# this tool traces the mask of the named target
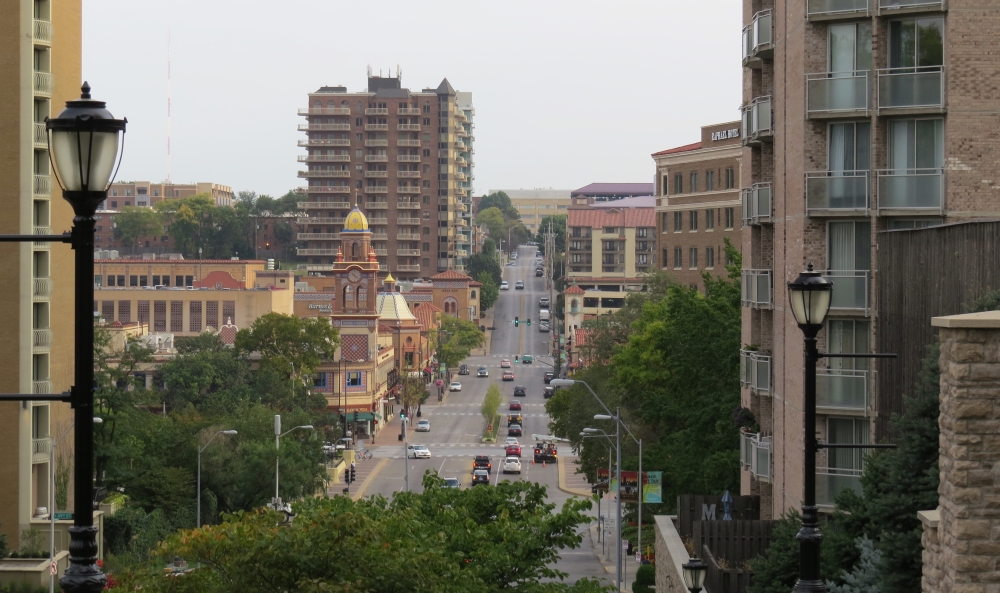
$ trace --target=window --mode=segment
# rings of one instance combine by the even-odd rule
[[[714,268],[715,262],[715,252],[714,247],[707,247],[705,251],[705,266],[708,270]]]
[[[642,238],[646,238],[647,237],[648,229],[644,227],[642,228],[638,228],[636,232],[638,237]]]
[[[679,247],[674,247],[674,269],[682,269],[682,249]]]
[[[828,417],[827,422],[827,442],[833,444],[868,444],[870,440],[870,421],[866,418],[844,418]],[[830,448],[828,452],[828,466],[827,471],[831,474],[840,475],[860,476],[864,469],[864,456],[868,452],[864,449],[838,448]]]
[[[644,254],[639,254],[637,260],[637,264],[640,265],[648,265],[648,255]]]
[[[108,275],[107,280],[107,285],[110,286],[115,286],[116,277],[113,275]],[[97,276],[95,280],[95,284],[100,284],[100,276]]]
[[[698,248],[693,247],[689,249],[689,269],[698,269]]]
[[[617,231],[616,227],[605,227],[604,229],[604,233],[607,234],[615,234],[618,232]]]
[[[706,230],[713,230],[715,222],[715,210],[713,209],[706,210],[705,225]]]
[[[941,219],[931,218],[933,219],[889,219],[889,230],[907,229],[916,229],[925,228],[942,224]]]
[[[667,195],[667,191],[669,186],[669,175],[663,175],[662,180],[661,191],[661,195]]]
[[[695,172],[690,173],[689,193],[696,193],[698,190],[698,174],[699,173]]]
[[[138,276],[136,275],[130,275],[129,278],[129,286],[138,286]]]
[[[669,224],[669,213],[661,213],[661,223],[662,233],[666,234],[668,232]]]
[[[148,282],[148,277],[144,275],[140,275],[142,276],[139,276],[139,286],[144,287],[149,285]]]
[[[328,387],[328,373],[324,372],[320,372],[315,374],[314,381],[314,388],[324,388]]]
[[[131,301],[126,300],[122,300],[118,302],[118,321],[125,323],[131,323]]]
[[[358,371],[350,371],[346,373],[346,387],[363,387],[362,378],[362,372]]]
[[[866,221],[849,221],[845,222],[830,222],[828,229],[828,270],[838,272],[854,272],[867,271],[871,269],[871,223]],[[866,296],[866,287],[864,282],[853,281],[853,278],[845,278],[837,292],[844,297],[847,292],[855,291],[859,293],[850,298],[854,302],[865,302]]]
[[[193,276],[185,276],[185,281],[184,285],[188,287],[193,287]]]
[[[638,241],[637,244],[636,250],[639,251],[647,251],[649,250],[647,241]]]
[[[734,207],[726,207],[724,213],[725,211],[725,230],[732,230],[734,227]]]
[[[943,120],[939,119],[905,119],[888,121],[889,131],[888,145],[889,150],[888,159],[889,168],[896,174],[906,174],[915,169],[940,169],[943,165]]]
[[[706,171],[705,178],[705,191],[714,191],[714,176],[715,170]]]
[[[725,189],[731,189],[735,187],[735,175],[734,168],[730,167],[725,169]]]
[[[698,210],[693,210],[689,212],[689,223],[690,221],[689,232],[698,230]]]
[[[683,213],[679,211],[674,212],[674,232],[682,232],[683,228]]]
[[[840,354],[865,354],[870,352],[869,334],[870,330],[870,322],[866,320],[840,319],[829,319],[827,326],[827,344],[828,352]],[[869,367],[868,358],[845,358],[831,357],[827,359],[828,368],[834,371],[866,371]]]
[[[150,319],[150,305],[149,301],[137,301],[137,321],[140,323],[149,323]]]
[[[683,193],[683,175],[678,173],[674,177],[674,194],[679,194]]]
[[[161,284],[159,275],[154,275],[152,276],[153,280],[153,286],[156,286]]]
[[[870,122],[865,122],[832,123],[829,127],[828,140],[829,144],[828,157],[830,176],[836,176],[855,175],[870,170]],[[839,207],[867,207],[866,201],[859,204],[855,204],[838,202]],[[836,198],[832,195],[830,199],[849,200],[851,198]]]
[[[113,208],[117,208],[118,206],[118,205],[117,201],[112,201],[111,203],[111,207]]]
[[[667,268],[669,264],[669,250],[665,248],[663,249],[662,250],[662,264],[663,268]]]
[[[890,21],[889,26],[889,68],[922,68],[939,67],[943,65],[943,17],[925,17]]]
[[[183,332],[183,301],[170,301],[170,331],[177,333]]]

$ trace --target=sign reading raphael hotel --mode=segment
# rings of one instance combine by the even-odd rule
[[[294,309],[295,315],[302,318],[329,317],[333,311],[334,298],[336,293],[332,292],[314,292],[312,293],[295,293],[294,298]]]

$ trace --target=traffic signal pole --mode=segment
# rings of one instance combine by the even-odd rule
[[[409,493],[408,470],[408,442],[407,427],[408,419],[404,412],[401,412],[401,417],[403,429],[404,441],[404,475],[405,491]]]

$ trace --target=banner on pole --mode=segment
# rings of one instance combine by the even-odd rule
[[[658,504],[662,503],[662,472],[657,471],[655,472],[644,472],[643,495],[643,502]]]
[[[620,471],[622,483],[621,486],[621,501],[625,503],[632,502],[639,502],[639,474],[635,471]]]

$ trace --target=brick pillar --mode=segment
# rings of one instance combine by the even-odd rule
[[[1000,311],[934,318],[931,324],[938,327],[941,342],[940,440],[939,522],[924,518],[924,572],[922,590],[964,593],[1000,591],[1000,465],[1000,319]]]

